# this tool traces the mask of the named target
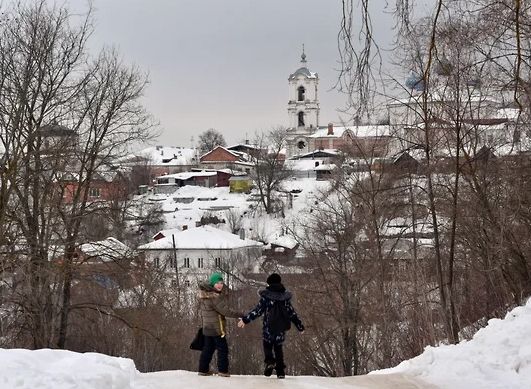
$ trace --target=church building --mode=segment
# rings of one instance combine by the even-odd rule
[[[306,56],[303,49],[301,57],[301,67],[289,76],[289,99],[288,103],[289,127],[287,130],[287,144],[286,157],[291,157],[295,155],[305,154],[310,151],[309,138],[318,129],[319,123],[319,114],[318,83],[319,81],[318,74],[310,71],[306,65]]]

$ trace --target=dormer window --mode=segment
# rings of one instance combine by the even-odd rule
[[[305,88],[302,86],[301,85],[298,89],[298,101],[304,101],[305,99]]]

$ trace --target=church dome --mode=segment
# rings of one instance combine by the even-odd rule
[[[317,74],[313,72],[310,72],[308,68],[306,67],[302,67],[298,69],[293,73],[289,76],[290,81],[291,80],[295,78],[300,75],[301,75],[307,78],[317,78]]]
[[[304,44],[303,46],[303,51],[301,57],[301,62],[303,66],[298,69],[293,73],[290,75],[288,80],[293,80],[299,76],[300,75],[301,75],[306,78],[313,79],[314,79],[318,78],[317,73],[311,72],[309,70],[306,66],[307,61],[306,59],[306,55],[304,51]]]

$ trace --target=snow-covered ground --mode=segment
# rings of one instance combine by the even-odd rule
[[[507,314],[504,319],[491,319],[486,327],[478,331],[470,341],[463,341],[457,345],[448,345],[436,347],[427,347],[421,356],[403,362],[394,368],[379,371],[374,374],[401,373],[410,374],[436,384],[442,388],[462,389],[479,388],[520,389],[531,388],[531,298],[526,305],[514,309]]]
[[[36,351],[0,349],[0,388],[5,389],[152,389],[183,389],[187,388],[202,389],[232,389],[236,387],[261,388],[283,387],[288,388],[380,389],[429,388],[465,389],[531,389],[531,298],[525,306],[514,308],[503,320],[493,319],[469,341],[452,346],[428,347],[423,354],[394,368],[374,372],[367,376],[332,378],[302,376],[298,377],[288,377],[284,380],[257,376],[209,377],[198,377],[195,372],[171,371],[152,373],[139,373],[131,360],[92,353],[81,354],[67,351],[45,349]]]

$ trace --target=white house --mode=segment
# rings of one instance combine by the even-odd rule
[[[237,235],[207,225],[182,231],[177,231],[158,240],[139,246],[138,249],[145,253],[145,258],[147,263],[187,283],[203,279],[209,274],[216,269],[222,270],[232,274],[247,270],[253,269],[257,266],[262,255],[263,243],[247,239],[242,239]]]

